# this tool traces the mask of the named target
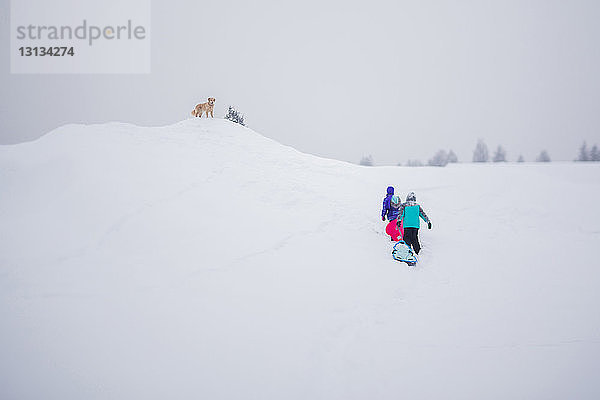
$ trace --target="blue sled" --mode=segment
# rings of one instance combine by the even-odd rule
[[[412,249],[407,246],[405,242],[401,240],[394,245],[392,252],[392,257],[396,260],[402,262],[406,262],[410,266],[414,266],[418,262],[418,258]]]

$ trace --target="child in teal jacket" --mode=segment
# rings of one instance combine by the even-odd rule
[[[420,219],[423,219],[428,225],[428,229],[431,229],[432,225],[429,218],[422,208],[416,201],[416,196],[414,192],[410,192],[406,198],[406,202],[401,205],[399,209],[399,216],[397,219],[397,225],[403,224],[404,232],[403,238],[406,244],[414,249],[415,253],[418,254],[421,248],[418,237],[418,233],[420,226]]]

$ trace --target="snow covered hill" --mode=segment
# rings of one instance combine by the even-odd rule
[[[600,265],[596,251],[600,242],[600,165],[574,163],[482,165],[453,165],[443,168],[363,167],[303,154],[226,120],[189,119],[171,126],[150,129],[120,123],[64,126],[33,142],[0,148],[0,399],[598,399],[600,384],[595,377],[600,366]],[[403,197],[412,190],[433,221],[434,230],[421,229],[422,257],[416,270],[391,260],[391,245],[378,214],[386,186],[393,185]]]

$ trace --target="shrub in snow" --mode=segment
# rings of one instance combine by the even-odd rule
[[[229,105],[228,111],[225,117],[225,119],[229,120],[236,123],[240,124],[245,127],[244,117],[242,114],[237,111],[234,107],[230,106]]]
[[[448,154],[447,161],[449,163],[457,163],[458,161],[458,159],[454,152],[451,149]]]
[[[489,157],[487,145],[480,139],[477,144],[473,154],[473,162],[487,162],[489,161]]]
[[[371,155],[367,155],[369,156],[362,157],[359,163],[360,165],[367,166],[372,166],[374,165],[372,156]]]
[[[590,153],[590,161],[600,161],[600,153],[597,146],[598,145],[594,145]]]
[[[438,166],[442,167],[447,165],[448,161],[448,154],[443,150],[439,150],[434,156],[433,158],[428,161],[428,165],[431,166]]]
[[[536,159],[536,162],[550,162],[551,160],[546,150],[543,150],[540,154]]]
[[[588,151],[586,142],[583,142],[583,143],[579,150],[579,154],[577,159],[574,161],[596,161],[596,162],[600,161],[600,151],[598,150],[598,146],[595,144],[590,151],[589,149]]]
[[[585,140],[579,150],[579,154],[577,159],[575,160],[578,161],[589,161],[590,159],[590,154],[588,153],[586,141],[585,143]]]
[[[506,162],[506,152],[503,148],[502,146],[498,146],[493,156],[493,162]]]
[[[423,166],[423,163],[419,160],[408,160],[406,164],[407,166],[412,167],[419,167]]]
[[[522,155],[519,155],[519,157],[517,161],[517,162],[522,163],[520,162],[524,162],[524,159]]]

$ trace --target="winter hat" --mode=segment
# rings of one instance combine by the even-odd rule
[[[393,196],[394,192],[394,187],[390,186],[387,189],[387,194],[392,194]]]
[[[409,201],[416,201],[416,196],[414,192],[411,192],[407,195],[406,199],[407,203]]]
[[[393,195],[391,199],[391,204],[394,206],[398,206],[400,202],[400,197],[396,195]]]

